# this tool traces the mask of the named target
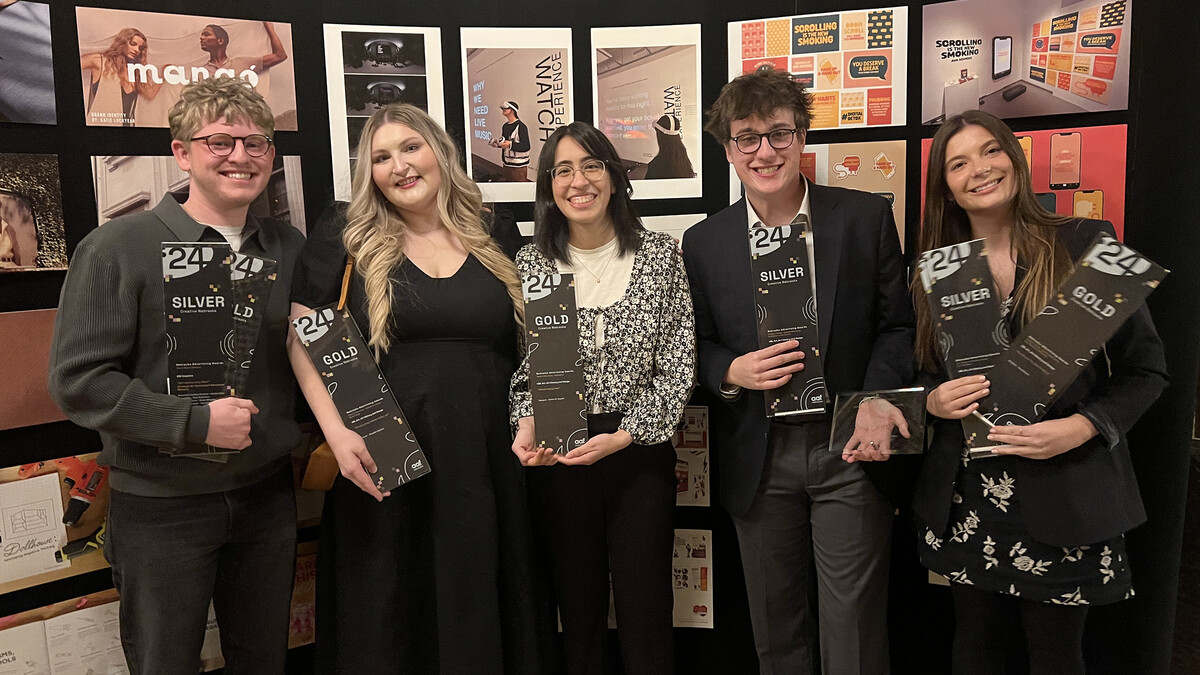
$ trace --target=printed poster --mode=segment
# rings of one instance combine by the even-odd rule
[[[0,550],[0,582],[8,582],[58,570],[69,566],[70,562],[56,555],[68,539],[63,522],[63,510],[58,477],[56,473],[0,484],[0,538],[5,544]]]
[[[93,156],[91,160],[97,209],[97,221],[101,226],[117,216],[154,209],[165,194],[170,194],[181,203],[187,199],[190,185],[190,175],[180,169],[173,156]],[[250,213],[262,218],[277,218],[305,233],[306,228],[302,174],[300,157],[276,155],[267,187],[250,206]]]
[[[818,185],[842,187],[876,194],[887,200],[892,208],[902,249],[905,241],[906,141],[899,140],[855,143],[823,144],[805,144],[800,160],[800,171],[810,181]],[[736,202],[742,195],[742,186],[734,169],[730,165],[730,203]]]
[[[712,530],[676,529],[672,565],[672,580],[674,595],[673,626],[678,627],[705,628],[714,628],[713,616]]]
[[[635,198],[677,198],[702,196],[702,172],[701,141],[703,122],[700,95],[700,24],[689,25],[592,29],[592,78],[594,124],[613,144],[633,185]]]
[[[85,123],[90,126],[131,127],[168,127],[168,113],[186,84],[209,77],[227,75],[245,79],[263,96],[275,116],[276,130],[297,131],[296,97],[291,24],[284,23],[86,7],[76,7]]]
[[[32,575],[12,579],[0,584],[0,593],[6,593],[109,567],[102,552],[109,498],[108,469],[96,463],[97,453],[89,453],[22,465],[0,468],[0,486],[16,485],[33,480],[45,481],[45,489],[59,500],[58,523],[65,517],[71,522],[62,524],[65,529],[65,541],[48,556],[56,562],[48,569]]]
[[[23,0],[4,7],[0,14],[0,122],[43,124],[56,124],[56,108],[51,40],[50,8],[48,4]]]
[[[729,79],[751,72],[763,63],[793,73],[813,95],[812,129],[856,128],[878,126],[896,126],[905,124],[907,71],[907,7],[895,7],[855,11],[833,12],[729,23]]]
[[[67,268],[67,260],[61,188],[57,155],[43,154],[0,153],[0,272],[26,271]]]
[[[676,469],[676,506],[710,506],[709,423],[708,406],[687,406],[683,411],[682,427],[672,436],[672,442],[677,454]]]
[[[440,29],[432,28],[336,24],[324,24],[325,57],[329,107],[330,137],[334,182],[334,199],[341,201],[350,201],[352,172],[357,160],[359,138],[367,120],[374,112],[391,103],[409,103],[422,109],[444,127],[445,119]]]
[[[1031,171],[1034,193],[1047,209],[1064,215],[1107,220],[1113,224],[1119,239],[1123,237],[1125,208],[1126,124],[1018,132],[1016,136],[1023,146],[1028,145],[1032,162]],[[931,139],[924,139],[922,143],[921,190],[923,209],[925,189],[926,169]]]
[[[533,202],[541,147],[551,133],[574,119],[572,73],[571,28],[461,28],[464,85],[464,119],[467,138],[466,171],[480,186],[486,201],[511,202]]]
[[[1133,0],[1089,0],[1082,2],[1051,0],[1016,0],[1004,4],[1003,12],[987,0],[958,0],[926,5],[923,9],[921,119],[927,124],[937,124],[948,116],[970,109],[982,110],[1004,119],[1034,116],[1124,110],[1128,108],[1130,40]]]

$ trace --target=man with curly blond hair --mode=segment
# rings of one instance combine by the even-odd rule
[[[215,607],[227,673],[284,673],[296,537],[295,503],[289,455],[301,438],[293,416],[295,386],[285,351],[289,287],[304,236],[282,223],[249,214],[250,204],[266,189],[275,155],[273,115],[263,99],[241,80],[222,76],[187,85],[169,115],[173,157],[191,179],[187,199],[181,204],[170,193],[151,210],[119,217],[88,234],[76,248],[62,291],[53,339],[49,384],[53,396],[72,422],[99,432],[104,446],[98,462],[110,466],[111,493],[105,550],[121,600],[120,617],[122,643],[131,674],[197,673],[210,600]],[[228,242],[234,250],[275,260],[275,291],[256,310],[264,315],[244,391],[203,405],[167,392],[168,355],[161,258],[163,242]],[[223,464],[182,455],[208,447],[229,451]]]

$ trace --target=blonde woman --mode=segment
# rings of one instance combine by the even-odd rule
[[[511,435],[507,422],[507,384],[518,362],[517,335],[523,306],[512,256],[521,243],[513,222],[484,212],[479,188],[464,174],[454,142],[426,113],[410,105],[391,105],[375,113],[366,124],[359,143],[350,205],[330,209],[311,234],[293,285],[293,315],[337,300],[347,254],[355,263],[347,305],[363,332],[434,471],[390,494],[376,490],[367,473],[377,468],[361,438],[342,423],[317,373],[294,342],[291,352],[298,381],[338,461],[342,473],[327,497],[320,538],[317,602],[317,673],[525,673],[538,671],[528,516],[521,465],[510,449]]]

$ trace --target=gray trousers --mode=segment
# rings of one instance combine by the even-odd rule
[[[848,464],[828,449],[829,423],[816,422],[797,426],[772,424],[762,479],[750,510],[742,517],[734,518],[745,575],[752,626],[762,675],[803,675],[813,672],[814,618],[819,628],[821,673],[833,675],[885,675],[890,671],[887,626],[888,571],[893,510],[857,464]],[[815,569],[818,604],[815,612],[810,605],[811,569]]]

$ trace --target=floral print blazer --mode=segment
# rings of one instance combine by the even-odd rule
[[[636,444],[646,445],[664,442],[672,436],[695,384],[696,353],[693,311],[687,278],[678,244],[667,234],[643,230],[626,291],[620,299],[604,308],[579,308],[580,351],[585,374],[585,402],[598,405],[603,412],[624,412],[619,428],[629,433]],[[519,418],[533,415],[532,399],[529,389],[528,353],[512,378],[510,397],[511,422],[515,425]],[[519,251],[515,262],[521,276],[560,273],[556,263],[542,255],[532,243]],[[596,318],[604,316],[604,345],[596,348]]]

